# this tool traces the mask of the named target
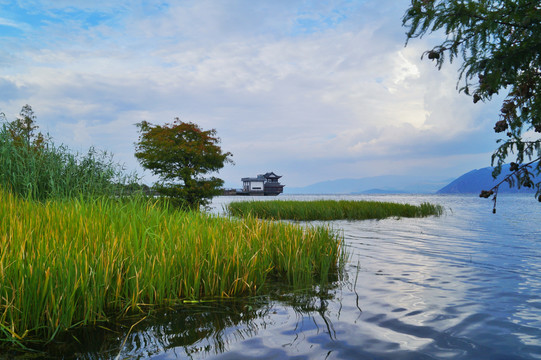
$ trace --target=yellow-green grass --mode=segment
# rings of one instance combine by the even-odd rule
[[[261,293],[268,281],[281,281],[296,287],[308,287],[322,284],[341,271],[345,255],[341,236],[325,227],[307,228],[292,224],[281,224],[250,217],[240,220],[197,212],[184,212],[168,209],[149,201],[126,199],[116,201],[109,198],[52,200],[40,202],[20,198],[0,189],[0,341],[23,342],[28,339],[53,339],[58,332],[75,326],[89,324],[141,309],[146,305],[162,305],[175,303],[185,299],[240,296]]]
[[[351,220],[382,219],[390,217],[421,217],[433,215],[441,215],[444,209],[439,205],[435,205],[425,202],[418,206],[414,205],[388,202],[366,201],[326,200],[304,201],[282,200],[274,200],[272,201],[238,201],[232,202],[227,205],[227,210],[229,214],[240,217],[253,216],[260,218],[267,219],[307,221],[316,220],[337,220],[344,219]]]

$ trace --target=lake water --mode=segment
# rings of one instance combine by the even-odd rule
[[[415,219],[390,219],[375,221],[336,221],[328,223],[335,229],[343,232],[350,256],[346,266],[347,278],[327,290],[290,293],[279,288],[270,296],[248,299],[188,305],[159,312],[131,328],[135,320],[110,330],[84,331],[78,335],[79,344],[66,346],[65,353],[76,351],[74,357],[88,359],[184,359],[481,359],[541,359],[541,206],[532,195],[499,195],[497,214],[492,214],[492,201],[473,196],[403,195],[303,196],[281,196],[277,199],[290,198],[308,200],[319,198],[390,201],[417,204],[426,201],[443,205],[446,210],[444,216]],[[217,197],[212,205],[218,213],[228,201],[248,199],[237,197]]]

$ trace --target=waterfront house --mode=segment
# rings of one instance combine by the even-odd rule
[[[283,192],[283,188],[285,185],[280,184],[279,179],[283,176],[279,176],[272,172],[268,172],[265,174],[261,174],[256,177],[250,177],[242,178],[243,186],[242,190],[237,192],[238,195],[260,195],[275,196]]]

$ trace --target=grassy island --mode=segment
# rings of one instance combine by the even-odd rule
[[[192,211],[172,210],[148,200],[99,198],[60,199],[41,202],[23,199],[0,188],[0,322],[0,342],[23,342],[28,338],[52,339],[59,331],[112,318],[128,312],[137,311],[144,306],[174,304],[186,299],[241,296],[264,292],[267,281],[282,281],[293,286],[305,287],[324,283],[339,270],[345,256],[340,236],[325,227],[307,228],[295,225],[263,221],[250,216],[241,220]]]
[[[227,210],[231,215],[240,217],[253,216],[260,218],[267,219],[307,221],[316,220],[337,220],[344,219],[351,220],[382,219],[392,217],[423,217],[433,215],[441,215],[444,209],[439,205],[433,205],[429,203],[423,203],[418,206],[406,204],[370,201],[323,200],[309,201],[273,200],[271,201],[242,201],[232,202],[227,205]]]

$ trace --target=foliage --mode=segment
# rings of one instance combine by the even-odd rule
[[[30,105],[27,104],[23,106],[17,119],[7,124],[7,127],[14,143],[20,146],[24,145],[33,147],[36,149],[40,149],[45,141],[45,139],[42,133],[34,134],[38,127],[35,123],[36,117]]]
[[[433,215],[441,215],[443,211],[442,206],[425,203],[418,206],[407,204],[371,201],[350,201],[342,200],[338,201],[330,200],[302,201],[280,200],[274,200],[272,201],[246,201],[232,202],[228,204],[227,209],[230,214],[234,216],[255,216],[259,218],[272,219],[284,219],[304,221],[317,220],[335,220],[346,219],[351,220],[382,219],[390,217],[423,217]]]
[[[226,297],[266,293],[266,284],[273,280],[288,284],[297,289],[322,285],[340,274],[345,257],[341,236],[325,227],[303,227],[293,224],[283,224],[251,218],[239,220],[216,216],[197,211],[178,211],[160,205],[159,199],[150,201],[135,197],[121,198],[104,197],[51,200],[43,203],[17,197],[0,187],[0,317],[0,342],[26,342],[35,338],[45,340],[54,338],[59,332],[72,327],[94,323],[132,312],[144,311],[145,306],[174,304],[191,299]]]
[[[117,194],[121,184],[135,181],[135,175],[125,175],[122,166],[114,162],[111,155],[90,148],[86,155],[73,154],[64,146],[55,147],[49,136],[44,136],[38,129],[32,109],[28,104],[22,108],[19,118],[11,122],[4,121],[0,128],[0,185],[21,196],[42,200],[53,198],[63,198],[77,196],[110,195]]]
[[[197,208],[201,205],[207,205],[212,197],[221,193],[222,180],[216,177],[204,178],[202,175],[217,171],[223,167],[226,162],[232,162],[229,158],[233,155],[228,152],[224,153],[218,145],[220,139],[216,135],[215,129],[205,131],[195,124],[175,118],[173,124],[153,125],[145,121],[137,124],[140,132],[139,140],[136,144],[136,151],[135,155],[142,165],[161,178],[161,182],[154,186],[157,191],[173,200],[178,205],[184,205],[191,208]]]
[[[508,93],[501,107],[499,118],[494,127],[495,132],[505,134],[506,138],[498,140],[499,146],[492,156],[492,164],[495,165],[494,177],[500,174],[502,165],[511,158],[515,158],[511,164],[512,174],[504,180],[511,186],[537,187],[537,198],[541,202],[541,183],[533,184],[532,175],[541,171],[541,139],[539,135],[541,130],[541,4],[538,0],[413,0],[403,18],[403,25],[408,28],[407,39],[416,38],[431,33],[444,33],[446,37],[442,43],[423,53],[430,59],[434,60],[440,70],[447,57],[450,62],[457,58],[462,58],[463,62],[460,68],[459,80],[463,82],[459,90],[473,97],[473,102],[491,100],[492,96],[502,91]],[[481,197],[489,197],[493,195],[495,200],[500,183],[490,190],[481,192]]]

